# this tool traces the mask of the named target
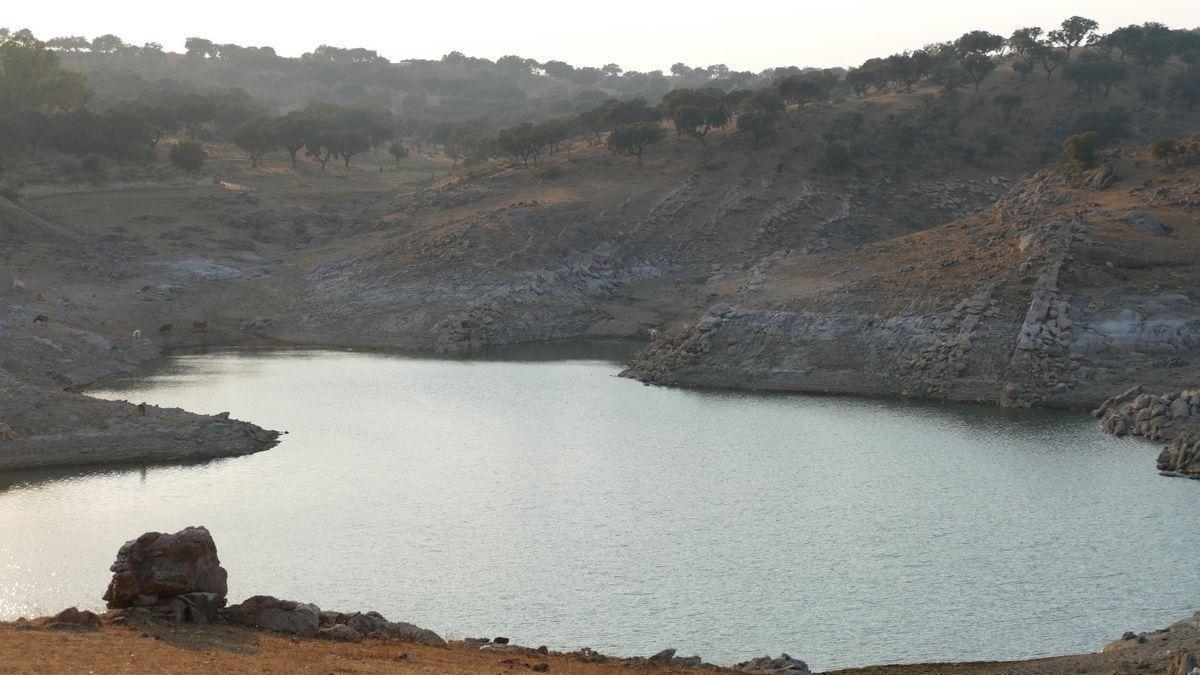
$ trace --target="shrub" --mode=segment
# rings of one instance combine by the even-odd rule
[[[1149,149],[1152,156],[1166,165],[1179,164],[1195,164],[1200,163],[1200,134],[1194,134],[1190,138],[1178,139],[1167,137],[1158,139],[1151,144]]]
[[[0,184],[0,197],[13,201],[15,201],[21,197],[21,191],[24,186],[24,181],[16,175],[8,175]]]
[[[1094,131],[1087,131],[1067,137],[1063,145],[1063,150],[1070,159],[1076,163],[1085,167],[1090,167],[1095,165],[1099,158],[1098,149],[1100,135]]]
[[[835,142],[826,145],[824,151],[824,159],[826,164],[830,171],[837,173],[845,172],[855,167],[855,159],[852,150],[846,143],[839,142]]]
[[[177,167],[188,172],[199,170],[204,164],[207,158],[207,154],[199,143],[191,142],[179,142],[171,148],[168,154],[170,161]]]

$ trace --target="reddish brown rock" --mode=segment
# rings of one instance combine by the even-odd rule
[[[62,611],[50,618],[49,625],[54,626],[67,626],[89,628],[101,628],[101,620],[95,613],[85,610],[80,610],[75,607],[70,607]]]
[[[113,577],[103,597],[111,608],[154,605],[162,599],[192,593],[208,593],[216,595],[220,606],[224,605],[227,589],[227,572],[221,567],[213,539],[205,527],[190,527],[173,534],[151,532],[127,542],[122,546],[112,567]]]

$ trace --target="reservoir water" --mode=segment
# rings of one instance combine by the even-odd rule
[[[1162,478],[1153,470],[1156,445],[1107,437],[1087,415],[861,399],[696,391],[648,387],[616,376],[621,365],[603,352],[508,353],[495,358],[441,359],[330,351],[231,351],[173,357],[91,394],[234,416],[289,433],[277,448],[253,456],[186,465],[0,473],[0,620],[49,613],[70,605],[99,609],[115,552],[141,532],[205,524],[213,534],[229,578],[231,601],[264,593],[343,611],[373,609],[454,637],[506,635],[518,643],[564,649],[586,646],[618,655],[649,655],[668,646],[722,664],[784,650],[817,668],[904,661],[1019,658],[1096,649],[1125,631],[1158,628],[1200,609],[1200,482]]]

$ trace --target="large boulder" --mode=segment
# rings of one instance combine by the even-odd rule
[[[272,631],[308,637],[316,636],[319,631],[319,618],[322,611],[315,605],[286,600],[282,600],[269,596],[253,596],[240,604],[231,606],[221,612],[223,617],[232,623],[248,625]]]
[[[220,564],[214,541],[205,527],[188,527],[173,534],[150,532],[125,543],[118,552],[116,560],[111,567],[113,577],[103,597],[110,609],[157,605],[162,599],[193,593],[207,593],[216,596],[213,600],[223,607],[227,592],[227,572]]]

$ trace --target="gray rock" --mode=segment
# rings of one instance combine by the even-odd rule
[[[361,642],[364,636],[356,630],[344,624],[335,624],[333,626],[319,630],[317,637],[324,639],[346,642]]]
[[[1141,230],[1159,236],[1165,236],[1171,233],[1171,228],[1160,221],[1157,217],[1150,213],[1142,211],[1132,213],[1121,220],[1128,223]]]
[[[764,657],[757,658],[747,662],[736,664],[733,669],[745,672],[762,673],[784,673],[808,675],[811,671],[805,662],[791,657],[785,653],[778,658]]]
[[[314,605],[279,599],[269,596],[253,596],[240,604],[231,606],[222,612],[222,616],[232,623],[248,625],[277,632],[310,637],[317,636],[319,629],[319,608]]]
[[[672,648],[667,648],[648,658],[648,660],[654,663],[669,664],[676,653],[676,649]]]

